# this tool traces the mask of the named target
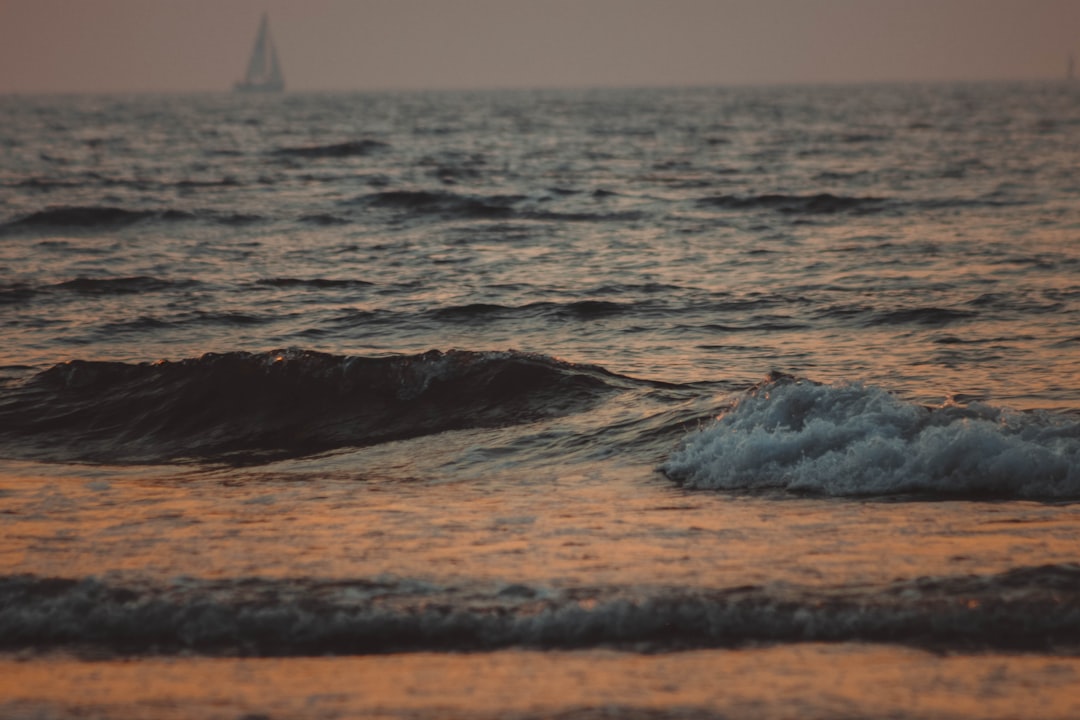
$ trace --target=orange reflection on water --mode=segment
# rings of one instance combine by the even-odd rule
[[[518,583],[554,588],[650,585],[719,588],[783,581],[800,585],[882,583],[922,576],[995,573],[1018,567],[1073,562],[1080,506],[1016,502],[950,502],[914,503],[737,496],[680,490],[649,467],[637,466],[522,481],[520,477],[464,482],[430,482],[243,472],[205,473],[171,477],[110,476],[102,470],[95,479],[0,476],[6,511],[1,522],[17,529],[0,547],[0,571],[72,578],[108,573],[170,580],[176,577],[299,577],[357,579],[384,575],[427,579],[439,583],[479,582]],[[449,446],[456,438],[444,436],[435,441]]]
[[[646,655],[605,651],[569,652],[502,652],[486,654],[419,654],[334,658],[260,659],[155,658],[98,662],[54,658],[26,661],[0,660],[0,714],[6,716],[72,718],[234,718],[250,715],[297,718],[478,716],[546,717],[558,713],[614,715],[662,711],[742,717],[887,717],[1074,718],[1080,716],[1080,697],[1074,691],[1080,676],[1080,659],[1010,655],[946,656],[882,646],[807,645]]]

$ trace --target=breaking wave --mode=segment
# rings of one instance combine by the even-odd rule
[[[563,590],[521,584],[467,583],[446,587],[413,579],[343,580],[240,578],[219,580],[179,578],[163,583],[103,581],[92,577],[78,579],[17,575],[0,577],[0,649],[46,651],[62,648],[98,656],[189,653],[229,656],[290,656],[428,651],[484,651],[512,647],[552,649],[611,647],[651,652],[778,642],[868,642],[901,644],[938,650],[1080,652],[1080,565],[1064,564],[1019,568],[993,575],[925,577],[878,586],[801,587],[782,584],[727,588],[601,587]]]
[[[1080,497],[1080,423],[1074,418],[1046,413],[1018,412],[979,403],[931,408],[907,402],[879,388],[859,384],[825,385],[776,374],[739,398],[707,428],[687,438],[660,468],[671,478],[691,488],[734,490],[778,489],[835,496],[940,495],[967,498],[992,497],[1052,500]]]
[[[413,356],[350,357],[293,349],[262,353],[232,352],[173,362],[139,363],[72,361],[52,367],[0,393],[0,451],[4,456],[45,460],[137,463],[189,459],[247,464],[347,447],[357,447],[458,429],[508,426],[585,410],[626,380],[595,367],[575,365],[544,356],[515,352],[432,351]]]

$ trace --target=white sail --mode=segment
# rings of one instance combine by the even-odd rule
[[[268,16],[264,13],[261,20],[255,43],[244,80],[236,83],[235,90],[242,92],[276,92],[284,90],[284,81],[276,51],[269,29]]]
[[[272,40],[267,34],[270,63],[269,81],[279,86],[283,89],[284,85],[284,81],[275,47]]]

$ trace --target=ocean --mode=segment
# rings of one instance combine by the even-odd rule
[[[0,712],[8,718],[949,718],[1080,717],[1080,88],[1052,82],[962,84],[245,95],[9,96],[0,99]]]

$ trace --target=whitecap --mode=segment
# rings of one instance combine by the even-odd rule
[[[779,489],[836,496],[873,496],[917,493],[966,497],[1011,497],[1035,499],[1080,498],[1080,424],[1075,419],[1043,412],[1019,412],[979,403],[931,408],[908,402],[880,388],[856,383],[829,386],[781,376],[762,384],[737,399],[714,423],[686,439],[660,468],[666,475],[691,488],[738,490]]]

